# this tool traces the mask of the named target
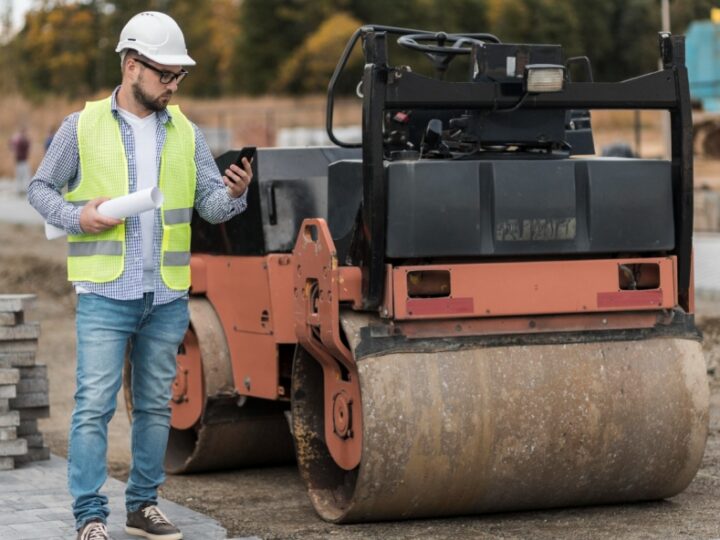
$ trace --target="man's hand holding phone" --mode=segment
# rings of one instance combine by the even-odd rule
[[[223,182],[227,187],[229,195],[233,198],[240,197],[245,191],[253,178],[251,162],[254,158],[256,151],[256,147],[246,147],[241,150],[235,163],[231,164],[229,168],[225,170],[225,174],[223,177]]]

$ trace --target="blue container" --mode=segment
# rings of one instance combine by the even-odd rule
[[[720,112],[720,24],[714,24],[711,20],[691,22],[686,35],[686,62],[689,74],[690,92],[693,99],[701,101],[704,109],[711,112]]]

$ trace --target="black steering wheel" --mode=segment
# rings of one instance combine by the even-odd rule
[[[401,35],[397,40],[398,45],[406,48],[424,53],[432,62],[440,78],[444,78],[449,65],[457,56],[471,53],[473,44],[482,45],[486,42],[499,43],[499,39],[494,35],[485,33],[479,34],[448,34],[443,32],[435,33],[418,33]]]
[[[463,45],[472,45],[473,43],[482,44],[487,41],[498,42],[497,38],[489,34],[469,34],[465,35],[453,34],[448,34],[444,32],[439,32],[435,33],[423,33],[402,35],[397,39],[397,43],[406,48],[427,54],[440,55],[459,55],[470,54],[472,47]],[[433,42],[436,44],[431,44],[426,42]]]

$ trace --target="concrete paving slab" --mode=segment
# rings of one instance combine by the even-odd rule
[[[12,223],[31,225],[41,225],[45,222],[40,215],[28,204],[26,196],[16,193],[14,184],[12,180],[0,179],[0,221]]]
[[[696,312],[704,316],[720,317],[720,233],[694,233],[694,278],[696,297]]]
[[[720,249],[720,234],[716,233],[694,233],[695,274],[695,282],[696,288],[714,290],[720,291]]]
[[[52,455],[49,461],[31,463],[9,471],[0,471],[0,506],[3,510],[0,514],[0,537],[4,540],[47,540],[51,538],[74,539],[76,534],[71,507],[71,499],[66,487],[67,460]],[[183,530],[188,540],[226,540],[226,531],[215,519],[161,498],[159,505],[172,521]],[[124,529],[125,516],[124,499],[125,483],[109,478],[102,491],[109,499],[110,513],[108,528],[113,540],[129,540],[138,538],[125,534]]]

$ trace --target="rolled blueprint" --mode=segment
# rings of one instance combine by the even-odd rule
[[[160,207],[163,201],[163,193],[156,187],[152,187],[106,201],[98,206],[98,212],[103,215],[119,219],[123,219],[146,211],[155,209]],[[46,223],[45,228],[46,237],[50,240],[62,237],[67,234],[64,230]]]

